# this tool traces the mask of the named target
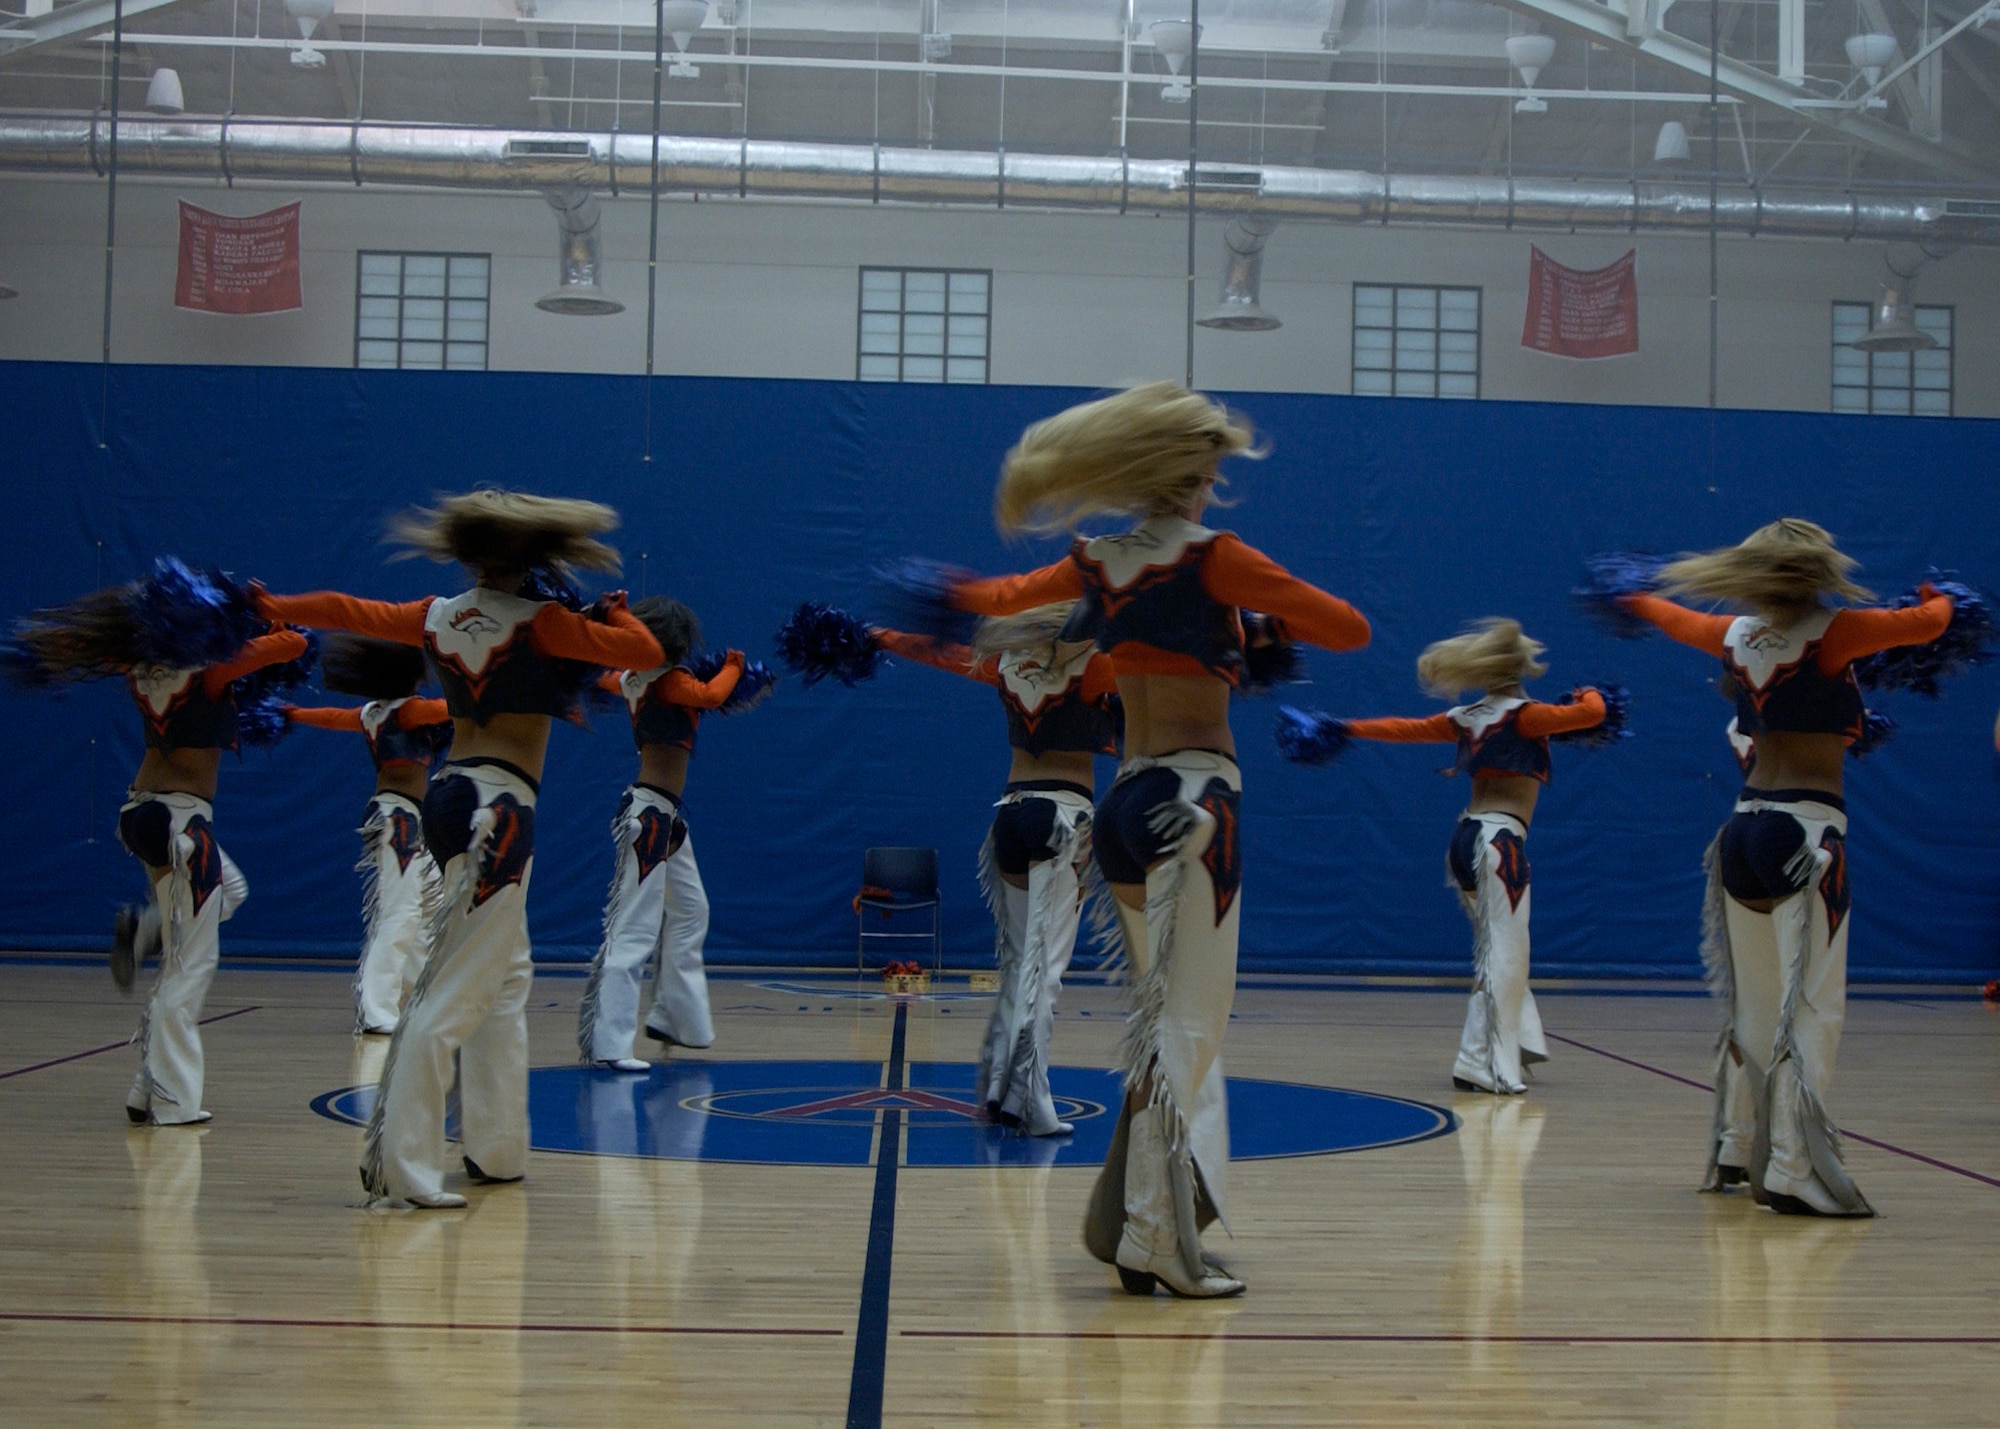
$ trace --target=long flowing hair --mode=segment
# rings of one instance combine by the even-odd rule
[[[1252,429],[1221,406],[1172,382],[1155,382],[1074,407],[1029,426],[1005,460],[995,497],[995,519],[1002,531],[1066,531],[1093,514],[1117,512],[1141,517],[1184,509],[1205,484],[1220,483],[1219,462],[1230,455],[1260,456]]]
[[[65,684],[118,676],[144,661],[141,630],[131,614],[130,599],[141,583],[137,582],[100,589],[59,606],[43,609],[15,623],[11,640],[18,654],[10,662],[17,676],[35,683]]]
[[[1475,622],[1459,635],[1429,644],[1416,662],[1420,685],[1429,693],[1448,700],[1470,690],[1489,691],[1515,685],[1546,673],[1547,667],[1539,658],[1547,647],[1525,634],[1519,622],[1511,618],[1489,617]]]
[[[614,574],[620,570],[618,551],[595,537],[618,527],[618,513],[608,506],[584,500],[542,497],[495,488],[439,497],[434,507],[409,509],[391,520],[388,538],[406,548],[404,556],[421,555],[440,562],[457,562],[478,574],[489,586],[516,582],[536,567],[552,567],[562,572],[575,568]]]
[[[1060,635],[1077,604],[1075,599],[1038,606],[1009,616],[988,618],[981,621],[971,646],[974,663],[1012,651],[1040,654],[1044,664],[1054,665],[1059,657]]]
[[[414,696],[426,674],[426,660],[421,648],[381,639],[339,632],[323,636],[320,657],[320,683],[325,690],[372,700],[392,700]]]
[[[1828,594],[1850,601],[1872,600],[1872,593],[1848,578],[1859,563],[1839,550],[1827,530],[1808,520],[1786,517],[1758,529],[1737,545],[1681,557],[1660,570],[1661,588],[1673,594],[1741,604],[1784,623],[1812,611]]]

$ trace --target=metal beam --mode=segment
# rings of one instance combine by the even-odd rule
[[[1857,147],[1959,179],[1982,183],[2000,182],[2000,171],[1955,143],[1928,140],[1846,108],[1802,102],[1799,92],[1770,73],[1724,55],[1717,62],[1719,87],[1725,94],[1777,110],[1817,128],[1836,133]],[[1541,20],[1559,31],[1617,50],[1636,53],[1705,83],[1711,61],[1707,47],[1655,27],[1641,37],[1630,36],[1623,4],[1641,4],[1644,0],[1614,0],[1618,9],[1590,0],[1496,0],[1507,9]]]
[[[5,64],[15,57],[54,42],[110,29],[114,18],[114,0],[78,0],[78,2],[37,15],[4,17],[10,22],[0,26],[0,64]],[[155,14],[187,4],[191,0],[127,0],[123,7],[125,23],[147,14]]]

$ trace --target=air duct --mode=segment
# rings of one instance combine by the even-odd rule
[[[643,192],[650,176],[651,134],[558,133],[356,122],[120,118],[117,155],[121,177],[153,175],[298,183],[369,184],[508,191],[584,188]],[[967,151],[662,135],[659,151],[663,192],[770,198],[1184,214],[1188,207],[1184,160]],[[1393,174],[1297,167],[1200,166],[1195,207],[1206,213],[1339,223],[1418,223],[1591,232],[1708,232],[1709,185],[1667,181]],[[2000,246],[2000,208],[1957,198],[1723,186],[1715,198],[1714,223],[1723,232],[1786,237]],[[86,115],[0,115],[0,172],[103,174],[111,136],[106,116]]]
[[[573,186],[544,193],[557,218],[560,249],[559,286],[535,302],[537,309],[561,315],[602,316],[623,312],[624,305],[606,294],[600,284],[601,265],[600,210],[596,199],[587,188]]]
[[[1227,259],[1219,305],[1197,320],[1200,326],[1227,331],[1271,331],[1283,326],[1280,319],[1261,308],[1259,301],[1263,248],[1276,226],[1275,220],[1255,216],[1232,218],[1226,226],[1224,237]]]

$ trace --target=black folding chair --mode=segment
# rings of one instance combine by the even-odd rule
[[[938,886],[938,850],[921,847],[876,847],[865,850],[862,874],[862,888],[854,903],[858,917],[857,972],[865,967],[865,949],[870,940],[929,940],[932,946],[934,975],[941,972],[941,898]],[[886,922],[909,914],[929,913],[929,928],[924,931],[871,931],[868,926],[871,915]]]

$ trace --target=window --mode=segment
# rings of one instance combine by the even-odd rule
[[[1355,284],[1353,291],[1353,394],[1477,399],[1480,379],[1481,288]]]
[[[984,270],[941,270],[862,267],[860,274],[857,379],[878,381],[986,383],[989,379],[991,272]]]
[[[1841,412],[1906,415],[1951,416],[1953,399],[1953,308],[1949,306],[1917,306],[1913,312],[1916,326],[1936,340],[1936,348],[1913,352],[1865,352],[1849,345],[1869,330],[1871,305],[1864,302],[1834,302],[1832,313],[1832,411]]]
[[[486,369],[487,363],[491,255],[370,252],[358,253],[355,366],[362,368]]]

